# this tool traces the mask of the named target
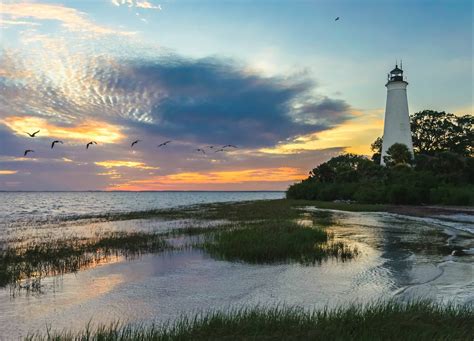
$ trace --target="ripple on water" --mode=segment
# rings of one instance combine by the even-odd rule
[[[395,294],[403,299],[426,297],[441,301],[471,302],[474,290],[472,261],[468,258],[418,252],[397,247],[397,243],[407,238],[424,243],[439,242],[439,232],[445,237],[440,240],[445,243],[449,236],[442,233],[446,227],[431,221],[414,221],[391,215],[364,213],[336,213],[337,225],[331,227],[335,237],[356,245],[362,255],[349,262],[328,261],[316,266],[304,266],[296,264],[254,265],[216,260],[198,250],[189,249],[157,255],[147,255],[140,259],[103,265],[79,273],[45,279],[45,294],[33,296],[22,294],[12,299],[8,290],[0,290],[0,323],[7,338],[23,337],[28,330],[43,329],[47,323],[53,323],[55,328],[83,328],[88,321],[107,323],[119,319],[135,322],[163,321],[183,313],[213,308],[225,308],[231,305],[275,304],[282,303],[293,304],[311,308],[390,298]],[[186,221],[168,222],[157,219],[127,221],[101,222],[82,224],[67,223],[57,228],[35,229],[28,225],[21,233],[32,238],[42,238],[48,234],[69,233],[87,234],[99,231],[128,230],[164,230],[187,225]],[[474,247],[472,239],[462,239],[466,248]],[[458,233],[451,243],[456,246],[461,237]]]

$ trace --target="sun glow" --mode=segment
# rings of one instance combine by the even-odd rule
[[[119,127],[108,123],[97,121],[89,121],[73,126],[61,126],[55,125],[42,118],[32,117],[28,117],[10,116],[1,121],[5,125],[19,135],[25,136],[27,132],[33,132],[37,130],[41,130],[36,137],[49,137],[88,141],[92,140],[103,143],[113,143],[120,140],[124,137]]]
[[[12,175],[18,173],[18,171],[14,170],[0,170],[0,175]]]
[[[354,119],[334,128],[320,132],[299,136],[291,141],[281,143],[272,148],[266,148],[260,149],[260,152],[271,154],[292,154],[307,150],[318,150],[344,146],[345,152],[367,155],[371,154],[370,145],[376,138],[382,134],[383,128],[383,110],[376,110],[366,114],[357,113]]]
[[[278,168],[265,168],[230,171],[202,172],[185,172],[160,176],[155,176],[148,179],[134,180],[124,183],[113,185],[107,190],[155,190],[166,189],[173,185],[187,185],[232,184],[240,184],[252,182],[266,183],[277,182],[283,182],[301,180],[307,176],[297,168],[287,167],[280,167]]]
[[[123,167],[139,169],[159,169],[158,167],[154,167],[148,166],[145,163],[141,162],[130,161],[114,160],[109,160],[107,161],[95,162],[96,165],[106,168],[111,169],[109,168]]]

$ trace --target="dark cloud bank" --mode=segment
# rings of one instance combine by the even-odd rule
[[[307,79],[264,77],[246,72],[231,61],[212,59],[193,60],[174,57],[169,57],[154,61],[130,61],[122,63],[120,68],[107,68],[98,71],[97,76],[106,87],[122,93],[147,94],[154,99],[148,114],[152,122],[139,125],[150,132],[173,138],[206,143],[226,143],[230,141],[244,147],[274,146],[276,142],[298,135],[325,130],[349,119],[349,105],[343,101],[322,96],[318,98],[314,93],[315,83]]]
[[[314,81],[299,76],[291,77],[266,77],[246,71],[246,67],[231,60],[218,58],[186,59],[176,55],[170,55],[152,60],[141,59],[114,61],[92,59],[73,73],[80,75],[68,84],[57,84],[39,74],[35,79],[28,79],[28,83],[0,77],[2,112],[41,116],[56,120],[56,124],[74,124],[74,120],[79,121],[90,118],[118,123],[139,130],[143,129],[148,133],[185,141],[221,144],[232,142],[243,147],[254,147],[273,146],[279,141],[303,134],[322,131],[342,123],[350,118],[349,106],[346,102],[316,94],[317,87]],[[17,61],[17,66],[11,68],[15,70],[24,65],[24,61]]]

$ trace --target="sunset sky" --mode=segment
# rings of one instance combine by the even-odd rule
[[[386,90],[384,86],[387,74],[401,58],[409,84],[408,97],[411,113],[425,109],[443,110],[459,114],[473,114],[472,5],[471,0],[421,1],[230,1],[131,0],[39,1],[26,2],[2,0],[0,9],[0,190],[285,190],[288,185],[307,176],[310,169],[342,152],[370,153],[370,143],[382,133]],[[217,153],[207,145],[222,146],[228,144],[238,146]],[[51,142],[56,139],[65,141],[51,149]],[[173,141],[161,149],[156,146],[166,140]],[[28,137],[26,132],[40,131],[35,138]],[[87,150],[85,146],[90,141],[98,142]],[[23,157],[26,148],[36,151]],[[142,140],[131,149],[131,141]]]

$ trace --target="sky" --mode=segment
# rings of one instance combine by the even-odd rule
[[[382,134],[387,74],[400,59],[408,82],[408,100],[411,113],[427,109],[451,112],[460,115],[473,113],[473,10],[471,1],[457,0],[264,1],[98,0],[68,1],[3,1],[0,6],[0,190],[285,190],[290,184],[305,178],[310,170],[334,156],[347,152],[370,155],[370,144]],[[33,139],[25,133],[39,131]],[[53,140],[63,141],[50,148]],[[24,158],[26,149],[35,150]],[[164,146],[157,146],[167,140],[173,141]],[[89,141],[98,142],[86,149]]]

